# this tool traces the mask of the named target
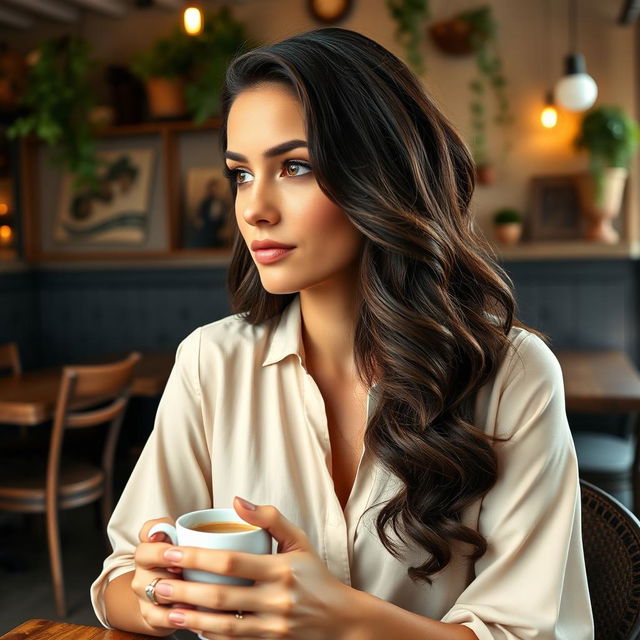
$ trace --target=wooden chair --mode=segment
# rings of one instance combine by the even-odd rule
[[[0,344],[0,376],[8,372],[16,377],[22,373],[22,369],[21,362],[17,345],[14,341],[8,343]]]
[[[0,465],[0,510],[28,513],[45,513],[51,569],[57,614],[63,618],[66,614],[66,609],[57,511],[83,506],[101,499],[101,516],[105,529],[112,510],[113,474],[114,455],[121,424],[128,401],[135,366],[141,355],[133,352],[127,359],[112,364],[85,366],[67,366],[63,370],[48,450],[27,464],[23,460],[9,461]],[[106,430],[100,463],[89,461],[89,455],[72,457],[62,456],[65,430],[74,430],[105,425]]]
[[[640,636],[640,521],[620,502],[596,486],[581,479],[582,517],[582,533],[587,574],[595,627],[595,640],[637,640]]]

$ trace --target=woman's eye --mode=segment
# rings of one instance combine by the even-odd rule
[[[240,169],[234,170],[235,180],[237,184],[244,184],[253,180],[253,177],[248,171]]]
[[[311,168],[308,164],[298,161],[289,161],[285,163],[285,170],[288,176],[295,177],[307,174],[311,172]]]

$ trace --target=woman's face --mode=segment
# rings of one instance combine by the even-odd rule
[[[226,163],[237,185],[235,212],[240,231],[250,251],[265,289],[274,294],[292,293],[327,285],[354,283],[363,236],[350,222],[342,210],[325,195],[317,184],[309,159],[303,113],[300,104],[288,88],[274,83],[253,87],[240,93],[231,107],[228,119]]]

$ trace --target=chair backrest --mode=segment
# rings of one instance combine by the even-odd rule
[[[124,360],[109,364],[68,366],[64,367],[55,412],[50,444],[47,474],[47,499],[52,509],[58,494],[58,478],[63,439],[65,429],[77,429],[96,426],[108,423],[102,456],[102,467],[107,478],[111,477],[115,450],[120,429],[129,398],[135,367],[141,356],[135,351]]]
[[[581,479],[582,515],[582,532],[586,566],[595,627],[595,640],[634,640],[640,638],[640,520],[623,505],[604,491]]]
[[[0,376],[8,371],[15,376],[22,374],[22,368],[17,345],[14,341],[8,343],[0,344]]]

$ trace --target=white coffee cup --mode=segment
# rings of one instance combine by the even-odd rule
[[[149,536],[161,532],[166,534],[174,545],[198,547],[208,549],[229,550],[260,554],[271,554],[272,546],[272,538],[266,530],[256,527],[249,531],[229,532],[222,533],[195,530],[193,527],[201,524],[213,522],[235,522],[254,527],[241,518],[234,509],[224,508],[213,508],[186,513],[180,516],[176,521],[175,527],[168,523],[157,523],[149,530]],[[231,585],[248,586],[254,584],[254,580],[231,576],[227,576],[199,570],[183,569],[183,576],[186,580],[200,582]]]

